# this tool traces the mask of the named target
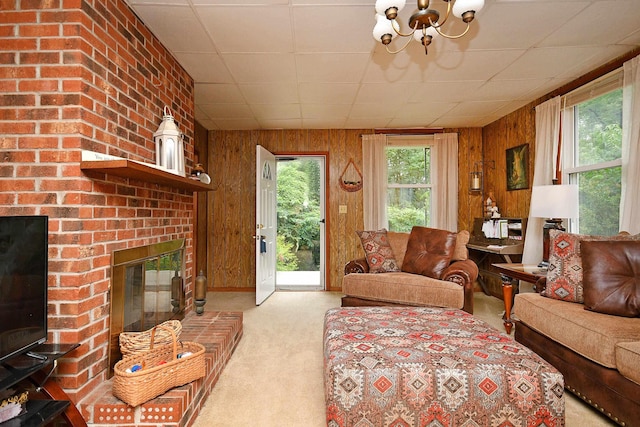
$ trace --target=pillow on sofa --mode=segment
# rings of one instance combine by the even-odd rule
[[[454,247],[454,251],[452,256],[451,261],[460,261],[468,259],[468,250],[466,246],[470,239],[470,235],[469,231],[465,230],[460,230],[456,235],[456,242]]]
[[[444,270],[449,266],[455,248],[456,240],[456,234],[445,230],[435,229],[426,227],[414,226],[411,231],[407,244],[407,248],[402,265],[402,271],[431,277],[436,279],[440,279]]]
[[[583,290],[583,269],[580,246],[582,241],[625,240],[640,240],[640,235],[625,235],[605,236],[583,235],[555,230],[550,230],[549,263],[545,289],[542,293],[543,296],[570,302],[584,303]]]
[[[584,304],[586,309],[602,313],[628,317],[640,317],[640,241],[584,241],[581,245],[582,258],[584,274]]]
[[[362,246],[365,252],[367,262],[369,266],[369,273],[395,272],[400,271],[389,242],[386,229],[382,229],[377,231],[356,231],[361,241]]]

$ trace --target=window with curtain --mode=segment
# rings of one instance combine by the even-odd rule
[[[563,135],[562,140],[563,182],[579,185],[579,218],[570,221],[570,231],[583,234],[612,235],[617,233],[619,229],[622,169],[623,100],[622,79],[622,70],[609,74],[596,81],[569,94],[564,97],[562,121]]]
[[[397,139],[390,139],[385,149],[387,164],[387,215],[390,231],[409,232],[414,225],[431,226],[432,187],[431,170],[432,172],[431,148],[425,141],[415,144],[401,138]]]

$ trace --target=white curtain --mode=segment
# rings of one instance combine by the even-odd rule
[[[635,234],[640,233],[640,194],[638,190],[640,186],[640,67],[640,55],[624,63],[623,68],[623,122],[622,145],[622,172],[620,216],[620,230]]]
[[[536,152],[532,185],[551,185],[556,172],[556,161],[558,153],[558,147],[560,127],[561,98],[558,96],[536,106],[536,114],[535,125],[536,131],[535,152]],[[536,264],[541,261],[543,250],[543,231],[544,219],[529,216],[527,226],[522,259],[523,264]]]
[[[385,148],[387,141],[386,135],[382,134],[362,135],[363,165],[362,171],[363,177],[363,204],[364,230],[377,230],[383,228],[388,228],[388,220],[386,212],[387,163],[385,152]]]
[[[458,216],[458,137],[457,133],[446,133],[444,134],[437,134],[433,137],[435,142],[431,149],[432,163],[435,173],[432,173],[433,180],[432,185],[432,192],[431,227],[457,232],[458,230],[457,220]]]
[[[458,197],[458,135],[454,133],[434,135],[434,142],[430,144],[433,172],[432,193],[431,226],[435,228],[457,231]],[[363,206],[364,228],[368,230],[375,230],[388,227],[388,220],[386,211],[387,173],[387,164],[385,152],[385,148],[389,142],[386,135],[362,135],[363,157]],[[427,145],[423,138],[414,142],[403,140],[402,145]]]

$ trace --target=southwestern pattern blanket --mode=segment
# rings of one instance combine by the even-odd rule
[[[530,350],[480,320],[461,310],[421,307],[360,307],[331,309],[325,314],[324,337],[324,354],[326,413],[328,426],[506,426],[564,426],[564,383],[562,374]]]

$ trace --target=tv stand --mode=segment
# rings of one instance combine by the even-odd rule
[[[50,344],[46,343],[35,347],[31,351],[3,362],[0,366],[0,390],[6,390],[21,383],[19,389],[29,389],[29,397],[25,413],[6,422],[6,425],[18,425],[22,427],[40,427],[48,424],[59,416],[63,417],[69,426],[78,427],[86,427],[87,425],[80,413],[57,382],[49,379],[57,365],[57,360],[61,358],[79,346],[78,344]]]

